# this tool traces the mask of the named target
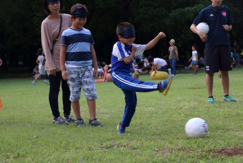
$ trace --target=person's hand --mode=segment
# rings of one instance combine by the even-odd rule
[[[56,76],[56,70],[54,69],[55,70],[50,70],[50,75]]]
[[[68,75],[66,71],[62,71],[62,77],[64,80],[68,80]]]
[[[156,70],[153,75],[155,78],[156,72]]]
[[[96,78],[98,77],[98,70],[97,69],[93,69],[93,77]]]
[[[200,31],[199,30],[198,34],[200,38],[202,41],[203,42],[205,42],[206,41],[208,36],[204,33]]]
[[[132,52],[136,52],[137,48],[135,45],[132,45]]]
[[[224,30],[229,31],[231,30],[231,27],[230,26],[226,24],[227,25],[223,25]]]
[[[0,67],[2,64],[2,60],[0,58]]]
[[[162,32],[159,32],[157,36],[160,40],[161,39],[167,36]]]
[[[179,58],[177,57],[178,62],[179,60]]]

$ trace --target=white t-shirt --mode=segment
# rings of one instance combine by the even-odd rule
[[[192,52],[192,60],[195,61],[197,60],[196,53],[197,55],[197,51],[195,50],[193,51]]]
[[[157,65],[157,69],[158,69],[167,65],[167,63],[164,59],[158,58],[154,58],[154,60],[153,64],[156,65]]]
[[[45,75],[45,66],[43,66],[43,62],[44,56],[43,55],[39,55],[38,57],[39,65],[38,66],[40,74]]]

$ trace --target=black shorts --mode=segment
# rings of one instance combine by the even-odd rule
[[[204,52],[204,61],[205,65],[206,73],[212,73],[220,71],[228,71],[232,70],[231,65],[231,60],[232,62],[231,55],[231,50],[230,46],[226,45],[221,45],[219,46],[205,47]]]

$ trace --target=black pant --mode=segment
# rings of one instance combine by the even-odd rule
[[[59,91],[60,85],[61,82],[62,84],[62,94],[63,107],[64,115],[70,115],[71,109],[71,103],[69,99],[70,93],[69,87],[68,86],[67,81],[63,80],[62,76],[61,75],[61,71],[60,71],[56,73],[56,76],[50,75],[49,76],[50,87],[49,94],[49,102],[52,112],[52,113],[55,118],[60,116],[60,114],[58,104],[58,96],[60,89]]]

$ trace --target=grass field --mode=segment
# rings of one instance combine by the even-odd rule
[[[130,126],[126,130],[126,135],[117,135],[116,125],[120,122],[123,115],[124,105],[124,96],[121,90],[112,83],[107,82],[103,83],[97,83],[96,87],[98,95],[97,104],[97,117],[104,126],[103,128],[96,128],[88,127],[89,114],[85,98],[82,92],[80,104],[81,102],[82,114],[85,121],[85,127],[78,128],[73,124],[62,126],[52,124],[52,117],[48,99],[48,86],[44,84],[42,79],[37,81],[37,86],[33,86],[30,78],[5,78],[0,80],[0,96],[4,109],[0,109],[0,162],[22,162],[26,163],[31,162],[52,162],[50,163],[61,162],[73,163],[80,162],[124,162],[128,163],[133,162],[219,162],[242,162],[243,158],[243,112],[242,108],[243,102],[243,77],[242,79],[243,70],[239,68],[235,68],[230,74],[230,95],[238,101],[236,103],[224,102],[221,81],[215,73],[214,84],[214,94],[215,104],[207,104],[207,96],[204,70],[200,70],[197,75],[192,75],[192,71],[185,70],[174,79],[168,95],[165,97],[157,92],[141,93],[137,93],[138,100],[137,109]],[[203,138],[188,138],[184,130],[186,122],[193,117],[199,117],[205,120],[210,128],[207,136]],[[149,75],[140,75],[140,79],[146,81],[151,81]],[[61,95],[60,93],[60,110],[62,113]]]

